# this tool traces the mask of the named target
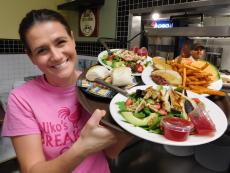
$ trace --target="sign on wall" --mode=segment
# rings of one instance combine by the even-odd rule
[[[79,18],[80,16],[80,22],[79,26],[80,26],[79,30],[79,34],[80,36],[89,37],[97,37],[98,35],[98,9],[87,9],[80,11]]]

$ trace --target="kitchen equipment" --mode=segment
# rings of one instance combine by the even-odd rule
[[[206,50],[206,55],[205,59],[213,64],[214,64],[219,70],[221,66],[221,59],[223,51],[223,48],[219,47],[207,47]]]
[[[204,145],[202,145],[195,147],[195,158],[198,163],[203,166],[209,169],[216,171],[225,171],[229,168],[230,164],[230,136],[229,136],[225,134],[222,137],[215,141]]]

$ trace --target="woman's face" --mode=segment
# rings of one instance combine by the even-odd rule
[[[27,33],[26,36],[27,43],[30,49],[29,55],[33,63],[45,74],[46,78],[50,84],[57,86],[61,86],[70,84],[72,79],[72,83],[75,75],[76,54],[74,37],[69,36],[65,28],[61,23],[54,21],[48,21],[46,22],[40,22],[31,27]]]

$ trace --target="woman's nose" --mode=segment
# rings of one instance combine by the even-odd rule
[[[59,49],[55,48],[52,48],[51,51],[51,57],[53,61],[58,61],[62,59],[63,58],[63,54],[62,53]]]

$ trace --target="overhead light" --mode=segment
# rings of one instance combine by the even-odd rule
[[[158,20],[160,16],[159,13],[153,13],[152,16],[153,21],[154,20]]]

